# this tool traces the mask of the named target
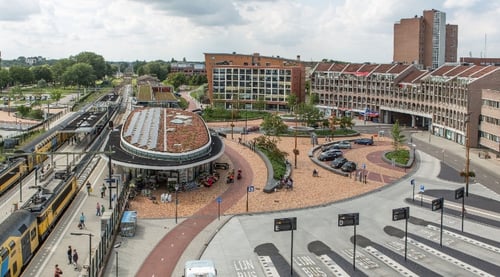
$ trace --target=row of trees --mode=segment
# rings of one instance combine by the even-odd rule
[[[59,60],[51,65],[45,64],[43,65],[29,66],[16,65],[9,68],[0,70],[0,88],[4,88],[10,86],[21,85],[23,86],[36,84],[42,80],[48,84],[53,84],[58,83],[67,86],[71,85],[84,86],[89,86],[94,84],[96,80],[99,80],[118,71],[118,66],[107,63],[102,56],[91,52],[83,52],[75,56],[68,58]]]
[[[74,85],[81,86],[90,86],[94,84],[96,80],[101,80],[118,72],[125,72],[131,64],[125,62],[119,63],[106,62],[102,56],[91,52],[82,52],[81,54],[39,65],[29,66],[26,64],[16,63],[8,68],[2,68],[0,71],[0,89],[7,87],[18,85],[23,86],[37,84],[42,80],[48,84],[53,84],[57,83],[66,86]],[[187,76],[182,73],[171,73],[170,62],[158,61],[147,62],[143,61],[136,61],[130,66],[136,70],[137,75],[150,75],[155,76],[161,81],[165,81],[173,85],[176,89],[182,85],[190,85],[197,86],[207,83],[207,76],[199,75]]]

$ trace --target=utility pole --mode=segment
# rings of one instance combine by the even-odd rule
[[[466,157],[465,180],[466,190],[465,194],[467,198],[468,197],[469,187],[470,167],[470,117],[471,113],[467,113],[465,117],[466,131],[465,143],[466,149]]]

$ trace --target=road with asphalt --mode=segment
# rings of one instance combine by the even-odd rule
[[[252,215],[240,215],[232,218],[217,232],[200,258],[214,260],[220,276],[391,276],[395,275],[420,276],[494,276],[500,272],[500,238],[491,234],[499,234],[500,210],[500,196],[487,187],[476,182],[465,200],[466,213],[462,224],[462,199],[455,199],[455,190],[464,188],[463,180],[457,179],[460,154],[456,152],[457,165],[453,160],[451,151],[446,157],[446,164],[437,158],[442,152],[430,147],[421,134],[413,134],[422,136],[410,140],[415,146],[420,161],[416,169],[404,178],[373,193],[317,208]],[[393,221],[393,210],[408,207],[410,216],[407,225],[408,236],[405,241],[405,220]],[[276,219],[296,219],[296,231],[276,231]],[[340,222],[339,215],[359,213],[359,226],[348,226],[348,220]],[[444,210],[431,211],[432,201],[443,197]],[[484,178],[495,175],[485,171],[484,175],[477,166],[480,181],[490,180]],[[426,151],[436,156],[428,155]]]

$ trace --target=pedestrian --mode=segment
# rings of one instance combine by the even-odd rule
[[[105,212],[105,208],[103,204],[101,204],[101,211],[100,209],[101,215]]]
[[[72,262],[72,247],[70,246],[68,246],[67,255],[69,263],[67,264],[71,264]]]
[[[101,204],[100,206],[99,202],[97,202],[96,209],[96,216],[101,216]]]
[[[63,271],[59,268],[58,264],[55,265],[55,270],[54,277],[61,277],[63,275]]]
[[[101,193],[101,198],[104,198],[105,196],[106,187],[104,183],[101,185],[100,191]]]
[[[86,227],[85,224],[85,220],[86,218],[83,212],[82,211],[80,218],[80,222],[81,228],[85,228]]]
[[[76,249],[74,249],[73,252],[73,261],[74,269],[77,270],[78,268],[78,254]]]
[[[88,195],[90,195],[91,189],[92,189],[91,186],[90,182],[87,182],[86,187]]]

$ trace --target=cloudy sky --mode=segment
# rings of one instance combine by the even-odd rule
[[[202,61],[206,52],[250,54],[256,52],[266,56],[278,56],[294,59],[299,54],[302,60],[319,60],[324,58],[354,62],[371,62],[384,63],[392,61],[393,43],[393,24],[400,19],[422,15],[423,10],[436,9],[447,13],[447,23],[459,25],[459,39],[458,56],[500,57],[500,31],[498,20],[500,16],[500,1],[494,0],[105,0],[0,0],[0,49],[3,59],[14,59],[20,56],[42,56],[48,58],[66,58],[84,51],[90,51],[103,56],[108,61],[118,61],[186,59],[190,61]]]

